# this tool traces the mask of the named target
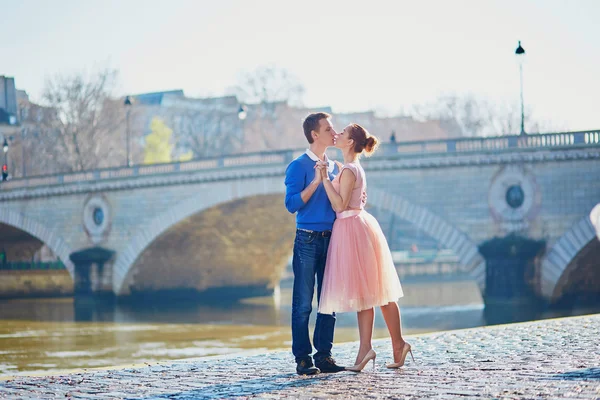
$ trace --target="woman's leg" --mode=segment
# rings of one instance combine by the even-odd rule
[[[381,310],[391,338],[394,357],[394,362],[398,362],[401,358],[405,342],[402,336],[401,323],[401,319],[399,307],[396,302],[391,302],[384,306],[381,306]]]
[[[374,308],[367,309],[357,312],[357,316],[360,342],[359,351],[356,358],[355,365],[361,362],[367,354],[372,347],[372,343],[371,343],[373,331],[374,321]]]

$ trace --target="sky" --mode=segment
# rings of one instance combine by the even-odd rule
[[[289,70],[306,88],[304,102],[307,107],[331,106],[334,113],[373,110],[388,114],[410,111],[414,105],[432,102],[441,95],[474,95],[499,103],[519,104],[519,69],[514,52],[520,39],[526,52],[523,74],[524,101],[533,118],[567,130],[600,129],[600,0],[453,0],[332,1],[230,0],[54,0],[0,0],[0,74],[14,77],[18,88],[26,90],[33,100],[39,100],[46,78],[52,75],[94,71],[108,66],[119,71],[118,94],[138,93],[178,89],[193,97],[218,96],[234,85],[242,72],[266,64]]]

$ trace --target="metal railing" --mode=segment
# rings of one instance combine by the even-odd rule
[[[233,168],[243,166],[277,165],[286,164],[305,151],[305,149],[289,149],[267,152],[247,153],[221,156],[191,161],[149,165],[141,165],[130,167],[118,167],[79,172],[30,177],[15,179],[5,182],[0,182],[0,191],[28,187],[56,185],[78,182],[85,182],[181,172],[186,172],[224,168]],[[428,154],[438,154],[480,152],[514,150],[560,148],[587,147],[600,147],[600,130],[539,134],[473,138],[458,138],[439,140],[394,143],[384,143],[374,157],[391,157],[399,155],[404,157],[408,155],[417,156]]]
[[[510,149],[533,149],[559,147],[588,146],[596,146],[600,145],[600,130],[590,131],[568,132],[542,134],[501,136],[497,137],[466,138],[462,138],[406,143],[397,143],[395,150],[399,153],[458,153],[480,151],[490,151]]]

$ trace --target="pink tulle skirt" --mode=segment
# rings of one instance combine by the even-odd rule
[[[387,241],[376,219],[365,210],[348,210],[340,213],[334,223],[329,246],[320,300],[319,312],[326,314],[337,312],[359,311],[394,302],[403,296],[403,291],[393,261]]]

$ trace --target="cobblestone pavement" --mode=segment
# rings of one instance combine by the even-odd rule
[[[48,377],[22,377],[0,382],[0,398],[186,399],[249,398],[330,398],[349,399],[434,398],[438,399],[461,398],[547,398],[600,399],[600,314],[596,315],[438,333],[409,337],[416,361],[409,360],[402,370],[387,370],[383,363],[392,361],[389,340],[376,340],[373,345],[378,354],[375,371],[371,365],[361,373],[345,372],[304,377],[295,375],[291,354],[287,351],[272,352],[261,355],[215,360],[193,360],[163,363],[119,370],[95,371]],[[339,363],[350,364],[354,359],[357,343],[347,343],[334,346],[334,353]]]

